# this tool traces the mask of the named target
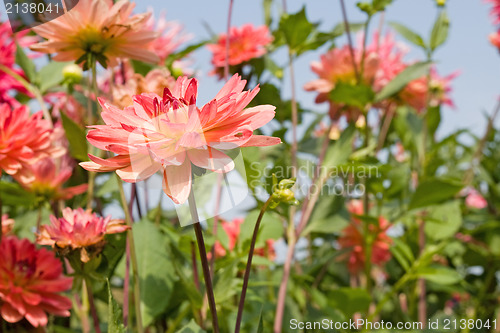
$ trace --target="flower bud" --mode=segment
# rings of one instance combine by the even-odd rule
[[[436,4],[440,7],[441,7],[445,6],[446,2],[446,0],[436,0]]]
[[[79,65],[74,64],[70,64],[70,65],[65,66],[62,72],[63,74],[64,81],[68,83],[69,84],[74,84],[78,83],[82,80],[83,74],[83,72]]]

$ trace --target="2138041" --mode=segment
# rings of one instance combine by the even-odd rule
[[[25,2],[23,3],[15,3],[17,4],[7,3],[5,5],[7,14],[20,14],[53,13],[58,13],[62,12],[63,8],[57,3],[54,4],[50,3],[47,4],[42,2],[38,3],[33,2],[31,3]]]
[[[488,320],[476,319],[458,319],[460,320],[455,319],[451,320],[452,319],[444,319],[444,324],[443,329],[451,329],[455,330],[458,329],[462,330],[467,329],[486,329],[491,330],[489,329],[497,330],[497,319],[493,320],[487,319]]]

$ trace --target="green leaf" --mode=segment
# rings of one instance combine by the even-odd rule
[[[388,5],[389,5],[394,1],[392,0],[373,0],[372,5],[373,9],[376,11],[384,11]]]
[[[179,60],[187,56],[191,53],[195,51],[205,45],[208,41],[203,41],[198,43],[190,45],[189,45],[183,49],[173,54],[169,55],[169,56],[166,60],[166,66],[169,67],[173,64],[174,61]]]
[[[308,21],[306,16],[305,5],[300,11],[294,14],[286,14],[282,16],[279,25],[279,30],[283,35],[287,45],[288,45],[291,50],[298,53],[300,47],[304,44],[315,29],[315,25]]]
[[[428,237],[434,240],[441,240],[453,236],[460,228],[462,224],[462,215],[459,201],[455,200],[441,205],[430,207],[425,218],[425,232]]]
[[[439,266],[433,266],[429,267],[424,267],[419,269],[416,274],[418,278],[423,278],[429,281],[440,284],[446,285],[450,285],[458,283],[462,280],[462,276],[456,271],[450,268]]]
[[[399,23],[395,22],[390,22],[389,25],[395,30],[404,38],[409,42],[424,49],[428,48],[427,47],[425,42],[423,38],[417,33],[405,26]]]
[[[26,75],[29,81],[32,83],[37,81],[36,69],[35,65],[31,59],[27,56],[22,48],[19,44],[17,44],[16,55],[16,62],[22,69]]]
[[[0,184],[1,197],[3,205],[20,206],[29,206],[34,204],[36,200],[36,196],[32,193],[27,191],[18,184],[17,183],[5,182],[2,181]]]
[[[88,161],[87,150],[87,142],[86,137],[85,130],[64,114],[64,112],[61,112],[61,116],[63,127],[65,131],[66,139],[67,137],[70,147],[70,152],[73,157],[81,161]]]
[[[271,12],[273,0],[263,0],[263,6],[264,12],[265,24],[268,26],[270,26],[272,22],[272,10]]]
[[[65,67],[72,62],[58,62],[52,61],[54,62],[50,62],[40,70],[39,75],[40,79],[40,83],[39,88],[42,94],[46,92],[46,91],[62,82],[64,78],[62,72]]]
[[[176,332],[179,333],[204,333],[207,331],[205,331],[200,327],[198,325],[194,320],[195,319],[191,319],[191,321],[185,326],[180,330]]]
[[[375,101],[381,101],[395,95],[405,88],[408,83],[414,80],[422,77],[428,74],[432,62],[419,62],[409,66],[400,73],[381,90],[376,96]]]
[[[125,333],[128,331],[123,324],[122,310],[120,308],[118,304],[114,298],[112,294],[110,285],[109,280],[105,280],[107,281],[108,297],[108,333]]]
[[[168,306],[173,289],[174,282],[176,278],[172,266],[171,258],[167,252],[166,238],[162,236],[157,227],[148,221],[145,220],[138,223],[134,224],[133,230],[137,256],[138,268],[140,279],[141,301],[141,309],[144,326],[148,326],[154,321],[155,317],[161,314],[165,309]]]
[[[462,183],[456,180],[453,180],[436,178],[434,179],[430,179],[420,183],[412,197],[409,206],[410,210],[440,203],[453,198],[463,187]]]
[[[263,322],[262,309],[261,312],[259,316],[259,324],[257,330],[257,332],[255,333],[264,333],[264,327]]]
[[[370,305],[371,299],[370,295],[368,294],[366,290],[354,288],[340,288],[331,292],[330,296],[331,302],[334,308],[338,309],[344,313],[347,318],[351,318],[354,314],[358,312],[366,314]]]
[[[443,9],[438,17],[435,22],[431,33],[430,40],[430,47],[432,51],[433,51],[443,44],[447,40],[448,36],[450,22],[447,14],[445,10]]]
[[[372,102],[375,96],[375,94],[370,86],[363,84],[357,85],[353,85],[346,83],[342,82],[338,82],[335,87],[330,93],[330,98],[335,102],[340,104],[344,104],[350,106],[356,107],[360,109],[365,109],[366,105]]]

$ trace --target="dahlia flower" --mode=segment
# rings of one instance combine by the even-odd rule
[[[496,47],[500,50],[500,30],[495,33],[493,33],[489,35],[489,39],[492,45]]]
[[[46,326],[48,322],[48,314],[69,317],[72,304],[69,299],[60,295],[60,293],[69,290],[72,285],[72,278],[64,277],[61,262],[55,257],[54,253],[45,249],[36,249],[34,244],[25,239],[21,240],[13,236],[3,238],[0,244],[0,289],[0,316],[9,323],[15,323],[20,321],[24,318],[35,327]]]
[[[41,158],[49,156],[58,156],[65,151],[58,147],[54,147],[51,143],[55,138],[55,132],[51,127],[49,122],[43,119],[41,112],[31,115],[25,106],[13,109],[7,104],[0,104],[0,145],[0,169],[11,175],[15,175],[23,169],[32,164]]]
[[[451,82],[458,74],[458,72],[453,73],[445,77],[438,76],[436,68],[431,68],[431,78],[429,83],[428,77],[424,76],[408,83],[406,87],[398,94],[398,98],[404,103],[414,108],[418,112],[423,112],[427,107],[428,102],[432,108],[443,104],[454,108],[454,104],[450,97],[451,87]]]
[[[258,87],[250,91],[243,91],[246,81],[235,74],[211,101],[199,109],[196,104],[198,80],[180,76],[172,90],[166,88],[162,98],[156,94],[150,93],[134,96],[134,105],[121,110],[100,99],[103,110],[101,114],[105,124],[93,126],[87,137],[90,143],[100,149],[110,151],[117,155],[106,160],[90,155],[91,162],[80,163],[82,167],[90,171],[102,172],[115,171],[124,181],[133,183],[144,180],[161,170],[163,174],[164,192],[177,204],[185,202],[190,192],[192,179],[191,165],[217,172],[230,172],[234,167],[234,162],[222,151],[245,146],[267,146],[281,143],[279,138],[257,135],[252,132],[273,119],[275,107],[271,105],[262,105],[244,109],[258,92]]]
[[[375,33],[372,43],[366,47],[363,58],[362,36],[360,35],[358,39],[358,46],[353,49],[355,64],[360,76],[361,72],[361,65],[363,62],[363,67],[361,83],[371,87],[375,92],[379,91],[399,73],[404,67],[402,60],[405,52],[401,47],[397,46],[393,35],[389,34],[380,39],[379,33]],[[333,119],[338,119],[340,116],[339,111],[345,106],[329,101],[329,94],[335,87],[337,83],[341,82],[346,84],[355,85],[358,83],[355,67],[354,68],[350,47],[347,45],[341,48],[335,48],[320,56],[320,62],[315,61],[311,63],[311,68],[320,78],[307,83],[303,88],[307,91],[317,91],[316,103],[330,102],[330,114]],[[359,113],[358,109],[350,108],[348,113]]]
[[[41,225],[40,232],[37,237],[37,242],[42,245],[47,245],[52,246],[65,255],[71,251],[75,250],[80,252],[80,261],[87,262],[94,256],[100,253],[105,243],[104,236],[107,234],[121,233],[131,228],[124,224],[123,220],[112,219],[109,217],[104,218],[96,215],[89,210],[65,208],[62,213],[63,217],[57,218],[54,216],[50,216],[51,225]]]
[[[231,222],[222,221],[221,225],[224,231],[228,237],[228,245],[227,250],[232,251],[235,247],[238,241],[240,234],[241,225],[243,224],[244,220],[240,218],[236,218]],[[262,248],[255,249],[254,253],[260,256],[269,258],[271,260],[275,260],[274,241],[271,239],[266,240],[266,246]],[[216,258],[224,257],[227,253],[225,248],[221,244],[219,241],[216,241],[214,246],[215,248],[215,254]],[[208,259],[211,259],[211,253],[207,254]]]
[[[89,185],[85,184],[71,187],[63,188],[63,186],[69,179],[73,172],[74,164],[71,158],[67,154],[58,158],[46,157],[35,162],[27,167],[22,177],[14,177],[26,190],[54,200],[66,200],[70,199],[76,195],[84,193]]]
[[[39,26],[32,28],[37,34],[47,39],[47,41],[32,45],[31,49],[39,52],[56,54],[53,59],[59,61],[72,61],[83,62],[87,60],[87,55],[92,55],[104,66],[108,65],[115,66],[118,58],[129,58],[152,63],[158,63],[158,58],[150,49],[151,43],[156,37],[156,33],[146,27],[151,13],[132,15],[135,4],[125,0],[121,0],[114,4],[112,0],[87,0],[79,1],[75,7],[65,14]]]
[[[260,57],[266,53],[265,47],[272,42],[273,38],[270,34],[268,27],[264,25],[259,27],[255,27],[251,24],[246,24],[239,28],[235,27],[230,28],[229,41],[229,58],[228,62],[230,66],[238,65],[251,59]],[[219,36],[216,44],[208,44],[207,47],[213,54],[212,63],[215,67],[224,67],[226,62],[226,46],[227,34],[222,32]]]
[[[169,21],[165,19],[166,14],[163,11],[156,22],[152,15],[147,24],[148,29],[156,32],[158,36],[151,44],[153,52],[158,56],[160,65],[164,65],[167,58],[176,51],[178,47],[190,39],[192,36],[183,33],[183,26],[177,22]]]
[[[348,268],[351,273],[356,274],[363,270],[365,265],[365,248],[366,244],[362,230],[362,221],[354,216],[351,220],[351,224],[344,229],[341,236],[337,241],[342,249],[349,249]],[[375,238],[372,244],[371,253],[371,262],[376,265],[381,265],[390,260],[391,256],[390,247],[392,240],[386,233],[391,224],[381,215],[378,219],[378,225],[370,224],[368,228],[370,234],[375,234]],[[364,210],[361,200],[352,200],[348,208],[351,214],[358,215],[362,215]]]
[[[3,214],[1,218],[1,221],[2,235],[5,235],[9,233],[12,229],[14,224],[14,220],[9,218],[7,214]]]

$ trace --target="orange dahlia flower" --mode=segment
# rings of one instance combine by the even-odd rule
[[[107,234],[121,233],[131,228],[124,224],[122,220],[113,220],[109,217],[104,218],[96,215],[89,210],[65,208],[62,213],[63,217],[58,219],[54,216],[50,216],[51,224],[41,226],[37,239],[38,244],[52,246],[64,255],[68,255],[70,251],[75,250],[80,251],[80,258],[82,262],[87,262],[94,256],[100,253],[105,242],[103,237]]]
[[[0,169],[10,175],[15,175],[19,173],[23,173],[23,169],[37,161],[41,158],[49,156],[58,156],[65,151],[58,147],[54,147],[50,142],[55,139],[55,133],[51,127],[49,122],[43,119],[41,112],[31,115],[26,107],[12,108],[6,104],[0,104]]]
[[[94,56],[105,68],[107,64],[115,67],[118,58],[129,58],[152,63],[156,63],[160,60],[150,49],[150,44],[156,37],[156,32],[149,30],[146,26],[151,14],[147,13],[132,15],[135,4],[126,0],[121,0],[114,4],[112,0],[87,0],[79,2],[73,9],[61,16],[39,26],[32,28],[37,34],[47,39],[47,41],[32,45],[31,49],[39,52],[56,54],[53,59],[59,61],[70,61],[85,62],[88,55]]]
[[[134,96],[134,105],[121,110],[100,100],[104,110],[101,114],[106,125],[97,125],[86,135],[89,142],[100,149],[110,151],[118,155],[105,160],[89,154],[91,161],[79,164],[86,170],[100,172],[115,171],[124,181],[133,183],[144,180],[160,170],[163,172],[164,192],[176,203],[182,203],[186,201],[190,192],[192,177],[191,165],[217,172],[230,172],[234,167],[234,161],[223,151],[246,146],[267,146],[281,143],[279,138],[257,135],[253,132],[273,119],[275,107],[271,105],[262,105],[244,109],[259,91],[258,87],[250,91],[243,91],[246,81],[235,75],[227,82],[214,99],[199,109],[196,104],[198,80],[179,77],[173,89],[165,89],[163,98],[151,93]]]
[[[69,317],[72,304],[69,299],[58,294],[70,289],[72,285],[72,278],[64,277],[61,262],[55,257],[54,253],[45,249],[36,249],[34,244],[25,239],[21,240],[12,236],[3,238],[0,244],[0,287],[0,316],[9,323],[15,323],[20,321],[24,318],[35,327],[46,326],[48,322],[48,314]]]
[[[492,45],[496,47],[500,50],[500,30],[495,33],[493,33],[489,35],[489,39]]]
[[[230,28],[229,41],[229,58],[228,62],[230,66],[238,65],[251,59],[260,57],[266,53],[265,47],[272,42],[273,38],[270,34],[268,27],[264,25],[259,27],[255,27],[251,24],[246,24],[239,28],[235,27]],[[207,47],[213,53],[212,64],[216,67],[224,67],[226,62],[226,48],[227,34],[225,33],[220,34],[216,44],[208,44]]]
[[[337,241],[342,249],[349,249],[348,268],[351,273],[356,274],[363,270],[365,263],[365,245],[366,247],[365,236],[362,232],[362,221],[354,216],[351,220],[351,224],[344,229],[342,234]],[[380,216],[378,220],[378,224],[370,224],[368,228],[369,232],[376,235],[372,244],[371,255],[371,262],[376,265],[382,265],[391,259],[390,246],[393,240],[385,233],[390,226],[388,221],[384,217]],[[352,200],[348,206],[348,210],[354,215],[363,215],[363,210],[362,202],[358,200]]]

